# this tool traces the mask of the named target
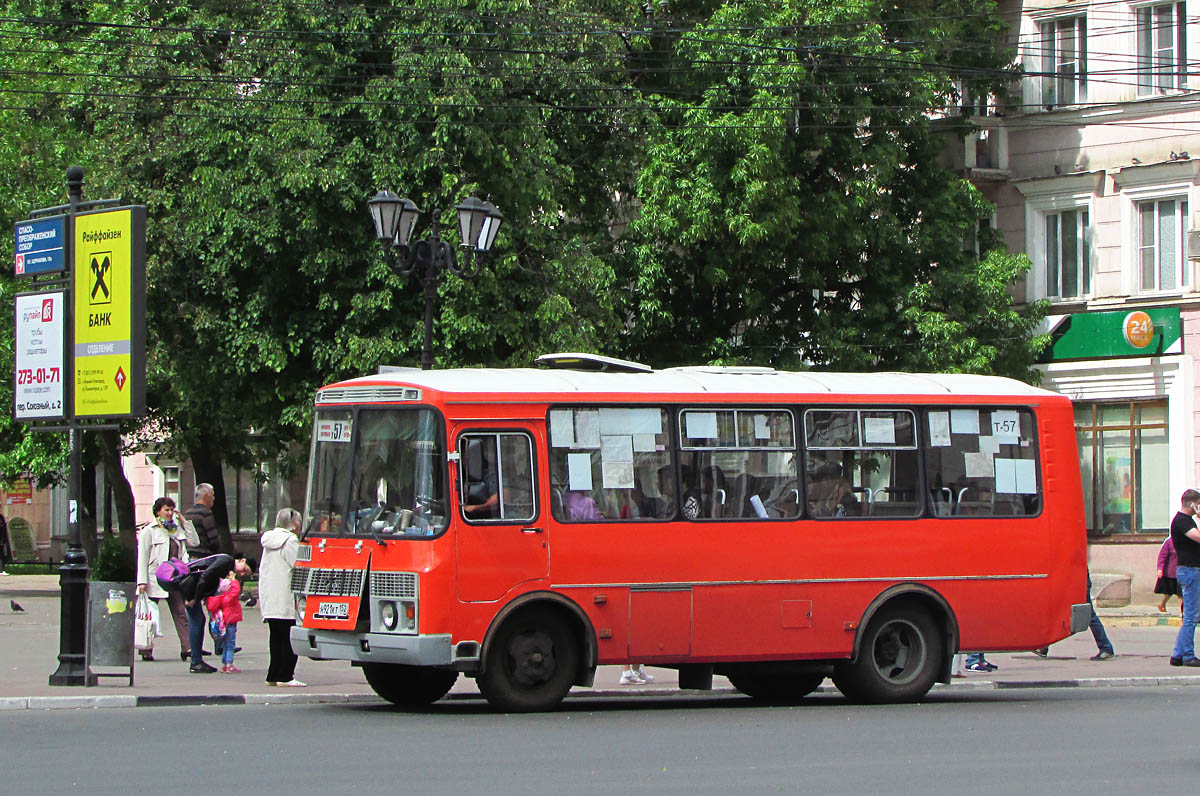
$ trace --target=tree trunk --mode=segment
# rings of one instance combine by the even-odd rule
[[[217,527],[222,551],[231,554],[235,552],[230,530],[222,462],[203,439],[199,444],[189,450],[195,475],[196,483],[210,483],[214,491],[214,500],[212,510]]]
[[[132,553],[136,550],[135,503],[132,489],[123,470],[120,435],[116,430],[99,431],[101,455],[108,481],[113,491],[113,499],[117,512],[118,536],[122,549]]]

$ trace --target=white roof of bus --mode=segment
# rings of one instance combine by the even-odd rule
[[[328,385],[327,390],[402,384],[440,392],[447,396],[485,393],[540,394],[548,399],[555,394],[629,395],[682,394],[770,394],[789,395],[820,394],[932,396],[1051,397],[1059,394],[1004,377],[964,374],[788,372],[757,368],[686,367],[658,370],[648,373],[611,373],[577,370],[520,368],[509,369],[469,368],[437,370],[398,369]]]

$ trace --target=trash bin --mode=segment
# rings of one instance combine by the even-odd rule
[[[99,677],[128,677],[129,685],[133,686],[134,670],[134,631],[136,584],[127,582],[91,581],[89,585],[88,635],[87,654],[87,685],[96,685]]]

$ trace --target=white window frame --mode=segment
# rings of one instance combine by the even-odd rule
[[[1132,240],[1132,274],[1134,289],[1133,294],[1177,294],[1192,289],[1192,281],[1189,274],[1190,266],[1187,254],[1187,230],[1191,205],[1189,191],[1185,185],[1173,191],[1157,192],[1141,196],[1131,196]],[[1161,273],[1161,253],[1162,243],[1158,234],[1161,229],[1159,207],[1160,203],[1169,201],[1175,204],[1173,215],[1175,219],[1175,261],[1174,266],[1177,277],[1175,285],[1165,286],[1158,283]],[[1143,236],[1142,208],[1148,205],[1153,205],[1154,219],[1153,230],[1155,234],[1153,241],[1155,285],[1148,288],[1143,286],[1142,272]],[[1186,203],[1186,210],[1180,203]]]
[[[1025,209],[1026,253],[1032,264],[1026,283],[1026,299],[1032,302],[1046,297],[1052,301],[1073,302],[1085,300],[1093,294],[1096,286],[1096,254],[1093,248],[1093,236],[1090,229],[1085,236],[1089,273],[1086,281],[1090,289],[1088,293],[1066,298],[1046,295],[1048,283],[1048,242],[1046,236],[1046,217],[1066,211],[1079,210],[1087,212],[1090,225],[1094,226],[1096,219],[1094,204],[1100,184],[1097,174],[1085,174],[1053,179],[1052,184],[1017,186],[1026,198]]]
[[[1187,22],[1185,2],[1161,2],[1135,6],[1136,24],[1136,55],[1137,93],[1138,97],[1160,95],[1185,90],[1187,82]],[[1169,31],[1162,21],[1168,17],[1170,21]]]
[[[1042,225],[1042,259],[1045,276],[1046,297],[1052,300],[1074,301],[1091,297],[1093,286],[1092,261],[1092,218],[1090,201],[1079,205],[1041,211]],[[1075,213],[1076,253],[1076,282],[1072,295],[1066,295],[1063,279],[1063,233],[1062,222],[1064,213]],[[1050,257],[1052,249],[1048,229],[1050,220],[1055,218],[1057,234],[1054,249],[1055,258],[1057,263],[1056,274],[1051,274]],[[1054,289],[1050,290],[1053,277]]]
[[[1039,20],[1041,91],[1042,103],[1046,110],[1085,103],[1087,99],[1087,29],[1086,14],[1076,14]],[[1061,33],[1069,26],[1074,40],[1075,48],[1073,59],[1063,60],[1060,44],[1062,40]],[[1069,85],[1072,95],[1066,102],[1062,97]],[[1074,71],[1068,73],[1063,72],[1068,66]]]

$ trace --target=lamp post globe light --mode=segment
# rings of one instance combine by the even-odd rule
[[[504,217],[495,206],[472,196],[459,203],[456,207],[464,257],[470,265],[460,267],[454,248],[441,237],[437,214],[432,217],[429,237],[411,244],[411,239],[420,210],[412,201],[385,189],[377,193],[368,203],[377,238],[382,243],[389,266],[405,279],[416,270],[423,284],[425,301],[424,340],[421,363],[422,369],[431,369],[433,362],[432,343],[433,309],[442,272],[446,270],[465,281],[478,275],[483,259],[493,244]]]

